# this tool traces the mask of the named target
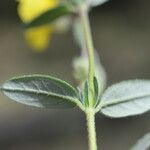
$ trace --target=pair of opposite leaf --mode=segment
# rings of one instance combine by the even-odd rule
[[[16,77],[4,83],[1,87],[1,89],[4,93],[7,96],[13,100],[24,104],[38,107],[49,108],[66,108],[70,107],[79,106],[83,111],[90,106],[85,105],[85,101],[81,98],[79,91],[66,82],[56,78],[50,76],[38,75],[30,75],[28,76]],[[131,80],[127,81],[124,81],[120,83],[113,85],[107,89],[103,93],[99,93],[98,87],[99,82],[94,82],[96,88],[95,89],[96,93],[98,93],[97,99],[95,99],[95,112],[100,112],[105,115],[109,117],[115,118],[124,117],[142,114],[150,110],[150,81],[146,80]],[[85,91],[81,91],[82,93]]]
[[[37,27],[34,27],[26,29],[24,33],[25,38],[27,42],[30,47],[38,52],[40,52],[44,50],[48,47],[50,41],[53,33],[56,32],[65,32],[69,27],[70,23],[70,19],[67,15],[68,14],[66,10],[66,15],[64,11],[64,16],[54,19],[54,21],[43,23]],[[18,0],[19,4],[18,5],[18,13],[21,20],[26,24],[30,23],[31,21],[35,19],[39,16],[47,12],[60,6],[64,3],[70,2],[82,1],[94,6],[103,4],[103,3],[107,1],[108,0],[62,0],[64,1],[60,0]]]
[[[149,110],[150,108],[150,81],[142,80],[134,80],[136,81],[131,81],[123,82],[119,84],[113,86],[106,90],[102,96],[100,100],[100,102],[95,111],[99,111],[101,108],[101,112],[108,116],[113,117],[121,117],[140,114],[145,112]],[[31,24],[32,28],[28,28],[26,31],[27,37],[28,39],[28,36],[31,38],[28,42],[31,42],[31,46],[33,43],[37,46],[40,42],[40,44],[42,45],[46,45],[47,44],[42,44],[41,43],[48,43],[43,40],[48,38],[50,29],[51,25],[49,24],[51,20],[54,20],[65,14],[67,14],[67,10],[66,6],[64,7],[61,6],[56,9],[52,10],[55,15],[53,15],[51,19],[50,16],[51,11],[47,11],[52,8],[56,8],[60,1],[54,0],[34,0],[34,2],[29,0],[20,0],[18,9],[20,16],[25,23],[31,22]],[[106,0],[81,0],[86,2],[90,5],[97,5],[106,2]],[[42,21],[38,17],[40,14],[43,18],[42,20],[47,25],[43,25],[40,21]],[[102,83],[100,81],[101,78],[98,78],[99,87],[103,87]],[[37,35],[35,31],[40,29],[40,27],[43,34],[42,36],[40,35],[40,31],[38,31]],[[2,88],[2,89],[5,93],[5,89],[9,91],[9,88],[3,88],[4,86]],[[37,17],[38,18],[36,22],[32,21],[32,20]],[[37,40],[35,39],[39,37],[43,37],[43,38],[38,40]],[[27,32],[31,32],[31,33],[30,37]],[[38,23],[38,27],[33,26],[36,24],[37,25]],[[10,88],[10,93],[14,93],[11,90]],[[44,38],[44,34],[48,35]],[[37,45],[36,41],[40,41]],[[29,98],[32,98],[32,93]],[[16,90],[15,92],[15,96],[17,94]],[[67,0],[70,1],[76,1],[74,0]],[[20,96],[19,95],[18,99],[22,97]],[[45,99],[47,103],[49,101]],[[31,37],[33,37],[34,41],[32,38]],[[48,13],[48,15],[45,14]],[[35,33],[36,36],[34,36]],[[46,32],[44,31],[47,30]],[[38,48],[40,47],[39,45]],[[25,93],[27,92],[26,90]],[[33,32],[33,36],[32,35]]]

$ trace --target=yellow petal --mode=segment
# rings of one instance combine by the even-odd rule
[[[45,11],[46,11],[51,8],[54,8],[58,4],[60,0],[19,0],[18,11],[18,13],[23,22],[28,22],[35,18],[39,15]]]
[[[37,52],[41,52],[45,50],[48,46],[50,40],[53,32],[53,27],[49,25],[47,25],[43,26],[34,28],[28,29],[24,32],[26,40],[29,46],[30,47],[36,51]]]

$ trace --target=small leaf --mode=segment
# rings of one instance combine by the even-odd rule
[[[96,100],[97,99],[99,95],[99,91],[98,82],[96,77],[94,77],[94,84],[95,96]]]
[[[150,149],[150,133],[147,134],[138,141],[131,149],[132,150],[148,150],[149,147]]]
[[[101,111],[104,115],[115,118],[124,117],[142,114],[150,110],[150,81],[144,80],[128,80],[130,81],[125,81],[118,84],[113,85],[106,90],[103,95],[101,99],[102,99],[101,102],[98,107],[101,107]]]
[[[85,107],[88,107],[89,105],[89,99],[90,101],[89,96],[89,83],[87,79],[84,84],[84,88],[83,89],[81,99],[82,97],[82,102]],[[93,98],[95,105],[96,106],[98,102],[98,96],[99,98],[98,94],[99,95],[98,83],[96,77],[94,77],[94,82],[93,80],[94,86],[94,91]]]
[[[36,27],[42,25],[49,23],[56,20],[57,18],[67,15],[71,13],[71,10],[69,6],[65,4],[60,4],[60,5],[56,7],[45,12],[39,16],[37,17],[27,24],[26,23],[26,28]]]
[[[84,104],[85,106],[89,106],[89,98],[88,100],[89,92],[89,88],[88,81],[85,81],[83,93]]]
[[[50,76],[40,75],[30,75],[26,76],[23,76],[14,78],[6,82],[2,85],[1,89],[4,93],[7,96],[13,100],[14,100],[21,103],[32,106],[47,108],[64,108],[73,107],[77,104],[75,103],[79,103],[78,96],[78,95],[75,89],[70,85],[64,81],[61,80]]]

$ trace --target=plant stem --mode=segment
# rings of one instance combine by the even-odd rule
[[[93,98],[94,96],[94,86],[93,81],[95,72],[94,67],[94,49],[92,37],[91,32],[89,19],[87,7],[83,5],[80,8],[80,15],[82,23],[84,35],[85,42],[88,53],[89,63],[89,71],[88,75],[89,87],[89,92],[90,90],[89,97],[90,100],[89,103],[90,106],[94,106],[95,103]]]
[[[94,49],[92,37],[90,26],[89,18],[88,13],[88,9],[86,5],[82,5],[81,7],[80,5],[80,17],[82,24],[83,28],[84,40],[86,47],[88,55],[89,63],[89,71],[88,76],[89,90],[88,97],[89,105],[86,109],[85,111],[87,120],[88,137],[89,145],[89,150],[97,150],[96,136],[95,125],[95,107],[94,109],[95,102],[94,95],[95,97],[94,83],[93,83],[95,72],[94,63],[95,65],[94,56]]]
[[[95,112],[93,108],[88,108],[86,111],[87,124],[88,134],[89,148],[89,150],[97,150],[96,136],[95,121]]]

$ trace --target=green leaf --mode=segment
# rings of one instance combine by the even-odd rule
[[[124,117],[142,114],[150,110],[150,81],[144,80],[131,80],[127,81],[124,81],[120,83],[113,85],[106,90],[103,95],[101,99],[101,103],[99,104],[98,108],[101,108],[101,112],[105,115],[109,117],[115,118]]]
[[[94,7],[95,6],[101,5],[108,1],[109,0],[90,0],[88,1],[90,6]]]
[[[89,85],[87,79],[84,84],[83,94],[84,104],[85,106],[89,106],[89,98],[88,100],[89,94]]]
[[[61,80],[50,76],[42,75],[26,75],[28,76],[23,76],[14,78],[6,82],[2,85],[1,89],[4,93],[7,96],[13,100],[14,100],[21,103],[32,106],[47,108],[68,108],[76,106],[77,103],[79,103],[77,91],[70,85],[64,81]]]
[[[70,8],[67,4],[60,4],[60,5],[56,7],[45,12],[34,19],[30,22],[25,25],[26,28],[28,28],[40,26],[54,21],[60,17],[70,14],[72,12]]]
[[[94,88],[95,94],[95,98],[98,99],[99,95],[99,91],[98,82],[96,77],[94,77]]]
[[[87,107],[89,106],[89,83],[87,79],[84,83],[83,91],[82,92],[80,98],[84,106]],[[93,95],[93,98],[95,102],[95,107],[98,103],[98,101],[99,95],[98,97],[99,93],[98,84],[96,77],[94,77],[94,82],[93,80],[94,85],[94,89],[95,95]]]
[[[132,150],[148,150],[149,147],[150,149],[150,133],[147,134],[138,141],[131,149]]]

